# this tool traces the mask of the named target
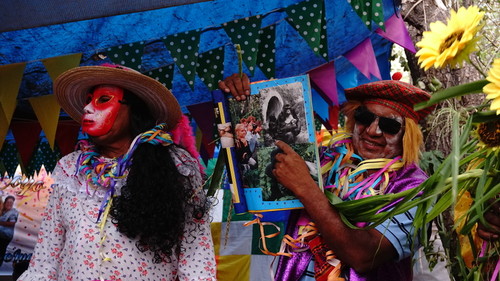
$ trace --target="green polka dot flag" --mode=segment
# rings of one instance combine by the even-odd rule
[[[0,176],[4,176],[6,171],[9,176],[13,176],[17,167],[20,163],[19,160],[18,151],[15,143],[13,142],[5,142],[0,153]]]
[[[149,76],[163,84],[163,85],[169,89],[172,89],[172,84],[174,72],[174,64],[170,64],[163,67],[151,70],[143,74],[145,74]]]
[[[326,21],[324,17],[324,4],[322,0],[308,0],[292,5],[286,8],[287,17],[286,19],[293,28],[304,38],[315,54],[319,55],[328,60],[328,47],[326,43]]]
[[[257,65],[265,75],[269,79],[275,78],[275,33],[276,25],[270,25],[260,30],[260,40],[258,50],[257,61]]]
[[[242,58],[249,70],[252,76],[255,69],[257,57],[259,38],[259,32],[261,25],[261,17],[262,16],[258,15],[253,17],[248,17],[246,18],[224,23],[223,27],[227,34],[231,39],[232,43],[239,44],[242,50]]]
[[[143,50],[144,52],[144,42],[136,42],[134,43],[126,44],[113,47],[106,49],[106,53],[109,58],[113,63],[122,65],[136,70],[140,70],[141,69]]]
[[[224,47],[218,47],[220,48],[213,49],[203,53],[199,54],[198,59],[197,67],[196,69],[197,73],[200,78],[210,90],[214,90],[218,89],[218,82],[223,79],[224,67]]]
[[[383,10],[382,0],[348,0],[348,1],[355,11],[365,24],[370,31],[372,28],[372,21],[376,23],[381,29],[385,31],[384,17]]]
[[[46,140],[40,140],[37,148],[34,153],[34,154],[29,163],[27,169],[27,173],[29,176],[33,176],[35,171],[38,173],[43,164],[47,172],[52,172],[54,169],[60,156],[59,148],[56,145],[53,152],[49,144]]]
[[[175,63],[179,68],[180,71],[191,88],[194,89],[194,85],[196,70],[196,65],[197,61],[200,37],[200,30],[193,30],[168,36],[165,40],[163,40],[173,59]]]

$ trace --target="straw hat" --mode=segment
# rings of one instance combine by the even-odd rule
[[[182,113],[178,101],[170,91],[158,81],[139,72],[129,68],[118,65],[106,64],[98,66],[86,66],[78,67],[68,70],[60,75],[54,82],[54,93],[60,105],[69,116],[80,123],[81,123],[86,103],[87,95],[93,87],[104,84],[114,85],[130,91],[144,101],[148,106],[153,117],[156,118],[157,123],[167,123],[169,129],[173,129],[181,118]]]
[[[401,81],[391,80],[382,80],[361,85],[353,88],[345,89],[345,95],[348,100],[358,100],[367,103],[371,103],[380,104],[394,109],[402,115],[413,119],[417,122],[425,117],[434,110],[435,105],[424,108],[418,111],[414,111],[414,105],[418,103],[426,101],[430,99],[431,95],[425,91],[413,85]]]

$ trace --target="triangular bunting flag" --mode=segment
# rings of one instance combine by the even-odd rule
[[[203,53],[199,54],[196,71],[200,78],[210,90],[214,90],[218,88],[218,82],[223,79],[224,67],[224,47],[220,47]]]
[[[328,56],[326,40],[326,35],[323,39],[321,36],[326,34],[326,23],[323,6],[324,6],[323,0],[308,0],[292,5],[286,8],[286,12],[288,16],[286,19],[290,24],[306,41],[314,52],[315,54],[319,55],[328,60]]]
[[[174,73],[174,64],[170,64],[163,67],[151,70],[145,73],[143,73],[155,79],[161,83],[166,87],[169,89],[172,89],[172,84]]]
[[[41,169],[43,164],[48,172],[52,172],[59,158],[60,154],[58,149],[54,150],[50,147],[48,142],[43,139],[40,139],[36,150],[26,170],[27,171],[27,175],[32,176]]]
[[[74,151],[80,129],[80,124],[73,120],[65,120],[63,121],[59,121],[57,130],[56,135],[56,145],[59,149],[62,157]]]
[[[326,64],[324,64],[308,72],[312,85],[317,92],[327,101],[329,105],[338,105],[337,87],[335,70],[334,61],[333,61]]]
[[[41,129],[39,122],[14,122],[11,126],[11,130],[15,140],[17,148],[19,152],[21,159],[21,164],[24,170],[30,160],[36,145],[39,141]]]
[[[140,41],[140,42],[131,43],[109,48],[106,49],[106,53],[110,60],[116,64],[124,65],[125,66],[137,70],[141,70],[142,58],[144,47],[144,42]]]
[[[7,172],[10,176],[14,175],[16,169],[19,164],[18,153],[16,146],[14,142],[6,142],[4,146],[0,151],[0,158],[2,162],[5,171],[0,170],[0,176],[4,176],[4,172]]]
[[[229,37],[231,38],[232,43],[239,44],[242,50],[242,57],[252,76],[255,69],[257,57],[257,50],[259,41],[259,31],[261,27],[261,23],[262,17],[259,15],[255,16],[228,22],[223,24],[224,29]]]
[[[275,31],[276,27],[274,24],[264,28],[259,31],[260,35],[260,41],[258,47],[257,64],[258,66],[268,79],[275,78],[275,41],[276,36]]]
[[[373,48],[371,41],[368,37],[366,39],[354,48],[345,54],[344,53],[344,57],[348,59],[359,71],[369,79],[371,79],[371,74],[379,79],[382,79]]]
[[[54,149],[56,131],[60,113],[60,107],[56,99],[55,95],[51,94],[52,95],[48,95],[37,97],[29,98],[29,101],[33,109],[50,145],[51,149]]]
[[[371,25],[373,20],[381,29],[385,30],[383,9],[382,0],[348,0],[354,10],[362,20],[370,31],[372,29]]]
[[[172,57],[175,63],[179,68],[180,71],[191,88],[194,89],[194,83],[196,71],[196,65],[198,54],[199,45],[200,37],[200,30],[193,30],[191,31],[187,31],[183,33],[178,33],[167,37],[164,42]]]
[[[16,107],[17,97],[19,90],[20,84],[22,80],[26,63],[19,63],[15,64],[12,64],[0,66],[0,135],[0,150],[2,146],[7,133],[13,115]]]
[[[400,14],[396,13],[388,19],[385,23],[386,30],[384,32],[380,27],[374,31],[381,36],[403,47],[413,53],[417,53],[413,42],[409,34],[405,24]]]
[[[82,53],[74,54],[56,57],[44,59],[42,61],[48,72],[53,82],[61,73],[67,70],[75,67],[79,66],[81,61]]]

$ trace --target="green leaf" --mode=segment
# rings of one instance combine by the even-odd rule
[[[219,153],[211,179],[208,189],[207,194],[207,196],[214,196],[216,190],[220,188],[221,184],[222,176],[224,174],[225,168],[225,153]]]
[[[438,103],[444,100],[469,94],[477,93],[481,93],[484,86],[490,82],[486,80],[477,81],[452,87],[439,91],[435,92],[428,101],[417,104],[413,107],[417,111],[430,106]]]
[[[480,111],[482,112],[477,112],[473,114],[472,118],[472,122],[475,123],[485,123],[487,122],[494,121],[500,118],[500,116],[496,115],[496,111]]]

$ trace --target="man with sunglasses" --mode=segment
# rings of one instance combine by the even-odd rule
[[[277,141],[276,146],[283,151],[276,154],[273,174],[280,183],[293,192],[303,204],[307,215],[303,212],[298,217],[290,216],[288,233],[295,237],[299,236],[300,222],[308,218],[314,223],[313,230],[321,234],[306,239],[311,251],[296,253],[290,258],[281,257],[274,280],[370,280],[399,281],[412,280],[412,266],[411,262],[412,250],[416,244],[412,225],[414,210],[396,215],[380,225],[370,229],[353,229],[343,222],[339,213],[331,204],[312,178],[304,161],[291,147],[282,141]],[[428,177],[418,166],[420,151],[423,141],[423,135],[417,123],[434,109],[428,108],[418,111],[413,110],[414,105],[429,99],[430,95],[424,91],[410,84],[398,81],[389,80],[369,83],[353,88],[344,90],[348,101],[342,106],[342,111],[346,118],[346,129],[352,136],[342,140],[326,150],[322,163],[337,160],[342,163],[324,175],[324,186],[330,188],[334,188],[343,200],[350,200],[378,194],[398,193],[417,186]],[[249,92],[249,79],[245,76],[233,75],[220,82],[219,87],[224,91],[231,94],[238,100],[245,100]],[[333,250],[334,258],[328,258],[329,250]]]

